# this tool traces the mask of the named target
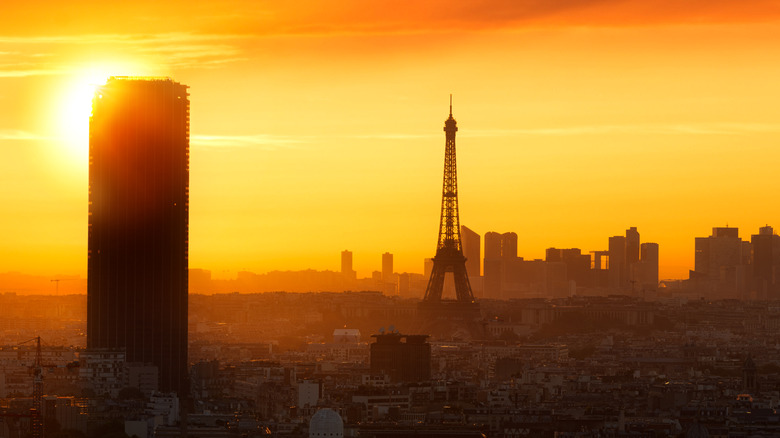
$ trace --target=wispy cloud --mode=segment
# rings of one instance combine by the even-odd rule
[[[206,147],[237,147],[242,148],[249,147],[258,148],[264,150],[273,150],[294,148],[303,143],[303,139],[290,137],[259,134],[254,135],[191,135],[190,142],[193,146]]]
[[[441,136],[438,134],[423,134],[401,133],[379,133],[375,134],[371,134],[359,135],[348,136],[348,138],[356,139],[383,140],[409,140],[416,139],[437,138]]]
[[[38,134],[26,131],[18,130],[0,130],[0,141],[9,140],[24,141],[47,140],[51,139],[51,137]]]
[[[523,135],[532,136],[565,136],[623,134],[645,135],[649,134],[662,135],[742,135],[756,133],[780,132],[780,124],[721,123],[701,124],[669,124],[647,125],[605,125],[571,126],[536,128],[503,129],[493,130],[476,130],[464,131],[460,136],[469,137],[499,137]]]
[[[245,60],[238,42],[242,37],[234,35],[193,34],[188,33],[161,33],[157,34],[130,34],[126,35],[114,34],[58,35],[24,37],[0,35],[0,44],[10,49],[0,52],[0,78],[66,74],[79,70],[82,66],[79,62],[75,62],[69,54],[75,52],[83,51],[84,46],[90,46],[95,52],[120,52],[126,60],[135,58],[163,69],[180,68],[214,68],[226,64]]]

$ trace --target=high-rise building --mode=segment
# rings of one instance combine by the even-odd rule
[[[636,265],[638,274],[637,282],[642,291],[656,291],[659,283],[659,244],[647,242],[641,244],[640,248],[641,256],[641,261]]]
[[[356,273],[353,269],[353,259],[352,252],[348,250],[341,251],[341,273],[345,278],[354,280],[356,277]]]
[[[484,248],[484,258],[497,259],[501,258],[502,252],[501,248],[502,242],[501,234],[496,232],[486,232],[484,239],[485,250]]]
[[[627,285],[628,278],[627,274],[626,255],[626,238],[623,236],[614,236],[609,238],[608,250],[609,254],[608,281],[609,288],[616,290],[625,290]]]
[[[393,281],[393,254],[387,252],[382,255],[382,281],[387,283]]]
[[[516,233],[512,232],[508,232],[501,235],[501,257],[507,260],[513,260],[517,258],[518,250],[518,238]]]
[[[187,323],[188,299],[189,122],[189,103],[187,87],[168,78],[135,78],[113,77],[96,90],[90,121],[89,169],[88,283],[87,346],[90,350],[100,349],[125,350],[127,362],[149,363],[158,367],[160,390],[188,394]]]
[[[393,255],[387,251],[386,253],[382,254],[381,290],[387,295],[398,295],[398,285],[397,276],[394,272],[393,263]]]
[[[464,256],[466,257],[466,268],[473,293],[478,298],[484,298],[483,279],[481,275],[481,235],[463,225],[461,227],[461,236]]]
[[[626,263],[629,267],[640,260],[640,235],[636,227],[631,227],[626,230]]]
[[[548,248],[546,251],[546,256],[545,260],[547,263],[562,262],[566,265],[566,276],[567,280],[574,281],[577,287],[591,287],[593,284],[591,269],[591,258],[589,254],[582,254],[580,249],[576,248],[561,249],[555,248]]]
[[[780,298],[780,236],[774,234],[773,228],[768,225],[759,229],[759,234],[751,236],[752,254],[751,252],[752,275],[752,288],[756,295],[755,298],[766,300],[775,300]]]
[[[695,268],[691,274],[691,278],[694,288],[709,298],[717,299],[734,298],[744,298],[747,287],[748,268],[750,263],[750,242],[742,241],[738,234],[738,228],[730,227],[714,227],[710,237],[695,237]]]
[[[483,284],[484,297],[496,299],[502,298],[503,261],[501,248],[502,242],[502,235],[496,232],[487,232],[484,237]]]
[[[481,272],[481,238],[479,234],[465,226],[461,225],[461,236],[464,256],[466,257],[466,269],[470,277],[478,277]]]

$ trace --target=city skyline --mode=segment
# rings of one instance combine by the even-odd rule
[[[191,266],[229,275],[242,270],[261,272],[312,268],[338,270],[338,251],[348,248],[356,254],[354,268],[362,278],[375,269],[381,253],[393,252],[396,271],[420,272],[421,261],[433,252],[439,196],[441,115],[451,92],[458,115],[462,222],[482,234],[494,230],[516,231],[519,256],[542,259],[547,247],[606,250],[606,238],[634,225],[643,231],[643,239],[660,244],[660,278],[685,278],[694,265],[694,240],[716,226],[738,226],[744,240],[764,225],[777,226],[780,209],[771,200],[780,183],[771,178],[780,128],[772,114],[780,89],[773,79],[780,70],[775,57],[780,31],[778,8],[763,2],[740,4],[694,2],[672,9],[668,1],[649,6],[594,3],[546,10],[521,2],[444,8],[437,3],[368,10],[350,2],[324,14],[313,14],[312,3],[216,6],[201,3],[164,24],[148,18],[161,15],[156,4],[141,2],[119,11],[109,8],[80,13],[87,4],[36,8],[36,21],[30,5],[9,5],[4,15],[0,61],[0,199],[7,214],[0,217],[0,264],[3,270],[45,275],[86,275],[87,129],[92,86],[112,75],[168,75],[199,90],[193,100]],[[127,18],[121,25],[107,19],[120,12]]]

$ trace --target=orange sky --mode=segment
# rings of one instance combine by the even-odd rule
[[[339,251],[352,249],[359,276],[379,268],[381,252],[394,252],[396,271],[421,272],[423,258],[434,255],[439,211],[447,97],[452,92],[457,121],[461,222],[480,233],[517,231],[520,257],[542,258],[546,247],[579,247],[586,251],[607,249],[607,238],[637,225],[643,240],[660,243],[662,278],[682,278],[693,265],[693,237],[709,235],[712,226],[737,225],[744,240],[766,223],[780,228],[780,205],[773,199],[779,191],[780,131],[777,108],[780,92],[780,6],[770,1],[440,1],[352,1],[128,2],[120,6],[90,2],[9,2],[0,19],[0,270],[49,275],[86,273],[87,173],[86,153],[90,87],[111,75],[168,75],[191,87],[191,211],[190,266],[212,269],[217,277],[234,275],[236,270],[339,269]]]

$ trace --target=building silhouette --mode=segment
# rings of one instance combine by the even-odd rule
[[[394,272],[393,261],[393,254],[387,252],[382,254],[382,263],[381,280],[383,292],[388,295],[398,295],[398,285],[397,276]]]
[[[495,299],[503,298],[502,288],[503,270],[504,265],[502,255],[502,234],[495,232],[487,232],[484,236],[484,262],[483,273],[484,297]]]
[[[356,280],[356,273],[353,269],[353,257],[352,252],[348,250],[341,251],[341,274],[347,279],[352,280]]]
[[[656,243],[644,242],[640,246],[641,259],[636,270],[638,273],[637,282],[642,291],[657,291],[659,282],[659,245]]]
[[[426,340],[428,335],[403,335],[397,332],[391,332],[372,335],[377,341],[370,346],[370,369],[372,374],[387,374],[393,382],[419,382],[429,380],[431,375],[431,346]]]
[[[780,236],[774,234],[772,226],[767,226],[759,228],[759,233],[751,236],[752,254],[751,260],[752,268],[752,287],[756,294],[756,298],[767,300],[775,300],[780,298],[780,283],[777,278],[780,278]]]
[[[187,394],[188,230],[189,176],[189,104],[187,87],[168,78],[140,78],[112,77],[95,93],[90,124],[89,171],[88,287],[87,349],[125,350],[127,361],[153,364],[158,367],[160,390]]]
[[[481,236],[476,232],[463,225],[461,227],[461,235],[464,255],[466,258],[466,268],[471,286],[476,297],[483,297],[483,289],[481,273]]]
[[[393,281],[393,271],[394,273],[393,264],[393,254],[387,252],[382,254],[382,282],[389,282]]]
[[[639,262],[640,258],[640,235],[636,227],[630,227],[626,232],[625,239],[626,237],[626,264],[629,268],[633,264]]]
[[[623,236],[611,236],[608,241],[609,260],[608,275],[608,284],[610,289],[617,290],[626,290],[628,283],[628,278],[626,260],[626,238]]]
[[[742,241],[738,234],[738,228],[732,227],[714,227],[710,237],[695,237],[695,267],[690,276],[695,289],[712,299],[745,298],[748,287],[749,268],[751,253],[751,242]]]
[[[481,238],[479,234],[465,226],[461,225],[461,235],[463,247],[463,252],[466,259],[466,269],[470,277],[478,277],[481,272]]]
[[[452,114],[452,102],[450,101],[450,115],[445,121],[445,150],[441,209],[436,253],[433,259],[433,264],[423,300],[419,303],[418,314],[427,324],[433,324],[435,320],[441,323],[437,327],[429,326],[429,329],[441,334],[454,328],[467,330],[473,335],[477,334],[476,323],[481,317],[479,306],[474,297],[466,268],[466,258],[463,253],[458,203],[457,169],[455,137],[458,130],[457,124]],[[454,284],[456,300],[442,298],[445,287],[445,277],[450,274]]]
[[[520,285],[523,281],[522,260],[517,256],[518,240],[517,234],[513,232],[500,233],[494,232],[487,232],[484,237],[485,245],[484,268],[484,296],[488,298],[501,299],[516,297],[519,292]]]

